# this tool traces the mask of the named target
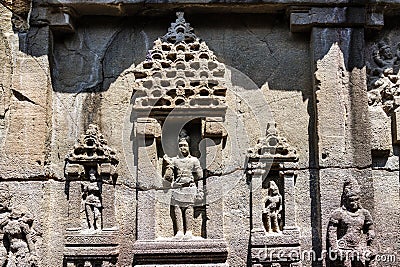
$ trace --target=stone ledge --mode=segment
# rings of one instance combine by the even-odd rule
[[[166,266],[225,266],[228,254],[227,243],[223,240],[209,240],[205,239],[203,240],[175,241],[171,240],[164,240],[160,241],[152,240],[144,240],[136,241],[133,248],[134,258],[134,265],[147,266],[159,265]]]

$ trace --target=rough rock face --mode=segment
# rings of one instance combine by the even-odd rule
[[[399,4],[389,0],[369,4],[331,1],[167,1],[35,1],[1,1],[0,10],[0,266],[75,266],[391,266],[400,266],[400,194],[399,171],[400,117],[400,41]]]

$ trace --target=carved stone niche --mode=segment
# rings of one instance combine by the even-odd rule
[[[66,174],[66,192],[69,203],[68,224],[70,227],[66,229],[65,245],[64,252],[64,266],[73,267],[95,267],[116,266],[117,258],[119,253],[118,230],[115,220],[115,186],[117,175],[115,171],[118,161],[115,151],[108,146],[106,141],[96,125],[90,125],[85,133],[71,151],[66,157],[65,176]]]
[[[294,148],[287,144],[286,139],[280,136],[277,132],[275,123],[269,123],[267,126],[266,136],[259,139],[255,147],[249,149],[247,159],[247,173],[251,188],[251,203],[252,207],[251,212],[252,219],[251,232],[251,258],[252,266],[301,266],[300,257],[300,231],[296,224],[295,215],[295,181],[298,157]]]
[[[223,200],[206,204],[207,192],[206,179],[208,175],[214,175],[222,172],[221,159],[227,133],[223,125],[226,111],[225,96],[229,83],[225,76],[226,70],[225,66],[217,60],[206,44],[198,38],[183,17],[183,13],[178,12],[176,22],[172,23],[166,35],[156,40],[153,47],[148,53],[146,60],[139,64],[134,71],[136,79],[134,88],[132,117],[134,121],[135,148],[137,157],[137,240],[134,245],[133,266],[203,266],[208,263],[212,266],[226,266],[227,254],[227,244],[223,237],[222,213],[218,211]],[[189,179],[191,182],[180,182],[180,178]]]

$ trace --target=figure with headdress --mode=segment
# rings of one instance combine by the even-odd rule
[[[270,181],[268,191],[268,195],[265,200],[265,206],[263,210],[263,216],[264,224],[265,228],[268,233],[279,233],[281,232],[279,224],[280,214],[282,210],[282,197],[279,191],[278,187],[274,181]]]
[[[184,128],[179,135],[179,142],[178,144],[180,153],[175,157],[170,158],[166,154],[164,158],[166,165],[164,177],[165,180],[171,183],[172,192],[170,205],[172,210],[174,224],[177,231],[175,237],[177,239],[189,239],[193,238],[192,228],[193,224],[194,205],[196,197],[198,194],[198,190],[196,185],[196,181],[202,178],[203,174],[199,159],[197,157],[191,156],[189,149],[189,136]]]
[[[345,182],[342,197],[342,206],[334,211],[330,217],[328,228],[328,240],[330,247],[330,255],[336,255],[337,259],[334,266],[353,267],[358,267],[370,266],[373,256],[372,242],[375,236],[373,225],[373,221],[370,212],[362,207],[359,202],[360,196],[360,188],[356,180],[350,180]]]

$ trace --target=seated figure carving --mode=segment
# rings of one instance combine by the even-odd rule
[[[279,222],[281,216],[280,212],[282,211],[282,197],[279,191],[278,187],[274,181],[270,181],[268,191],[268,195],[265,201],[265,206],[263,210],[263,219],[265,228],[268,233],[281,233]]]
[[[329,254],[335,259],[332,264],[332,266],[349,267],[360,267],[369,266],[374,257],[372,246],[372,242],[375,237],[372,218],[370,212],[362,207],[359,202],[360,196],[360,188],[356,180],[345,181],[342,198],[342,207],[337,209],[331,214],[328,229],[328,241],[330,246]]]

